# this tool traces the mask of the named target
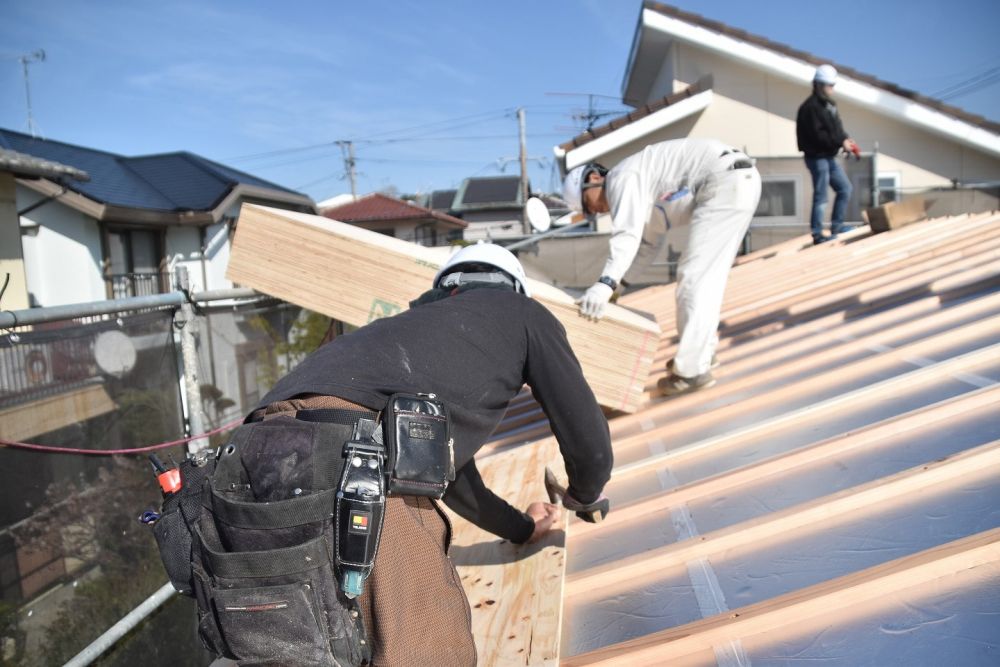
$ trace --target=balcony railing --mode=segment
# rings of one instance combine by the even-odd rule
[[[105,276],[105,281],[110,285],[111,299],[117,299],[138,296],[146,296],[170,292],[170,274],[163,272],[134,272],[136,273],[113,274]]]

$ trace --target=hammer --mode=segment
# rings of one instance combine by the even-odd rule
[[[601,523],[610,509],[610,504],[608,499],[602,495],[595,503],[584,505],[568,495],[565,487],[561,485],[551,468],[546,467],[544,478],[545,489],[552,504],[561,504],[568,509],[575,512],[580,519],[592,523]]]

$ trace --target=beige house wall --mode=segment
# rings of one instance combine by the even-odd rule
[[[0,310],[18,310],[28,308],[29,304],[21,242],[19,219],[17,214],[15,176],[8,173],[0,173],[0,287],[9,273],[10,279],[0,302]]]

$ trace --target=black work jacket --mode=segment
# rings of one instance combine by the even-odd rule
[[[841,150],[844,140],[848,138],[839,115],[836,104],[833,100],[824,98],[815,92],[798,108],[796,127],[798,148],[808,157],[833,157]]]
[[[400,392],[432,392],[449,405],[455,448],[456,479],[450,486],[443,500],[460,515],[488,531],[517,543],[527,540],[534,529],[534,521],[491,492],[482,481],[473,458],[498,425],[511,399],[527,384],[547,416],[565,463],[572,495],[582,502],[595,502],[609,478],[613,460],[607,421],[582,373],[580,365],[568,343],[564,328],[542,304],[510,290],[475,289],[413,308],[395,316],[374,321],[319,348],[281,379],[262,400],[259,407],[307,393],[337,396],[377,411],[384,408],[390,395]]]

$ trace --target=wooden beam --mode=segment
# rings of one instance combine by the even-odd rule
[[[632,524],[653,514],[709,495],[722,494],[744,485],[758,482],[766,478],[787,473],[800,467],[810,465],[831,457],[841,456],[863,449],[868,450],[883,446],[894,438],[917,429],[925,429],[946,420],[956,420],[971,412],[1000,405],[1000,383],[945,400],[928,407],[920,408],[826,440],[681,486],[645,499],[616,507],[600,525],[574,520],[572,534],[574,540],[620,525]],[[609,495],[615,495],[612,488]]]
[[[889,397],[938,380],[950,374],[962,372],[996,360],[1000,354],[1000,343],[984,348],[858,389],[751,425],[734,431],[675,448],[661,454],[614,468],[612,475],[613,481],[619,481],[628,476],[656,469],[672,461],[691,456],[717,452],[736,445],[760,434],[825,415],[834,414],[847,408],[873,399],[884,400]],[[656,437],[647,433],[646,439]]]
[[[821,530],[845,516],[856,517],[877,510],[880,504],[956,481],[997,473],[1000,469],[1000,439],[987,444],[883,478],[879,479],[702,535],[579,572],[569,577],[567,583],[567,596],[597,596],[598,592],[625,579],[633,583],[655,577],[665,569],[737,548],[792,536],[800,537],[809,530]]]
[[[909,359],[935,354],[943,348],[980,339],[989,332],[996,332],[1000,339],[1000,315],[952,329],[947,335],[934,336],[842,365],[833,373],[814,374],[803,379],[761,392],[749,399],[737,400],[720,407],[670,423],[668,428],[671,435],[676,437],[707,424],[716,424],[736,415],[748,413],[769,405],[780,405],[805,395],[813,395],[826,388],[894,366]],[[664,400],[646,409],[641,416],[647,420],[666,422],[674,411],[674,402],[685,397]],[[616,431],[613,441],[616,453],[638,446],[645,446],[652,435],[648,432],[642,432],[622,438]],[[799,371],[836,357],[838,348],[832,346],[829,353],[822,353],[785,365],[793,371]],[[782,379],[783,368],[779,368],[742,381],[738,385],[745,391],[747,387]],[[852,349],[852,344],[844,344],[843,348]],[[709,389],[701,399],[707,401]]]
[[[694,404],[699,404],[711,400],[715,404],[727,396],[741,393],[759,384],[774,384],[782,378],[794,378],[813,369],[825,367],[861,352],[869,354],[874,350],[897,345],[900,339],[919,337],[937,338],[931,335],[935,330],[944,331],[974,316],[981,319],[973,326],[986,328],[993,326],[1000,333],[1000,317],[989,318],[994,313],[1000,312],[1000,293],[999,293],[893,326],[870,327],[875,331],[861,336],[855,336],[850,332],[862,329],[864,320],[854,322],[842,329],[831,328],[821,336],[802,339],[796,343],[771,347],[748,359],[726,365],[719,373],[721,379],[748,369],[759,369],[754,373],[745,373],[740,377],[722,382],[709,390],[675,397],[663,404],[670,413],[660,413],[662,420],[668,414],[684,411]]]
[[[1000,527],[774,598],[698,621],[647,635],[590,652],[562,659],[562,667],[606,666],[661,667],[685,656],[710,649],[715,645],[768,633],[786,633],[798,624],[844,611],[860,615],[874,603],[887,597],[905,593],[922,585],[962,571],[985,566],[995,567],[1000,561]],[[906,595],[911,599],[919,594]]]
[[[12,441],[22,441],[106,414],[116,409],[116,405],[109,395],[103,383],[94,383],[0,410],[0,438]]]

